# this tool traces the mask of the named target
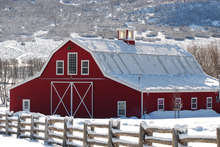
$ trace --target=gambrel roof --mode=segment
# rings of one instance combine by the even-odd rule
[[[172,90],[176,89],[181,90],[216,90],[218,87],[218,80],[205,74],[193,55],[177,45],[160,44],[139,42],[136,41],[136,45],[127,45],[124,41],[118,40],[109,40],[94,38],[83,38],[76,35],[71,37],[91,51],[105,73],[106,74],[119,80],[119,81],[123,81],[140,88],[144,91],[157,91]]]
[[[21,85],[38,77],[40,77],[55,52],[57,51],[65,44],[69,41],[71,41],[79,46],[89,52],[97,63],[103,74],[106,77],[123,84],[139,91],[146,92],[172,92],[178,90],[182,92],[197,91],[195,92],[204,91],[204,92],[211,91],[217,91],[219,87],[219,83],[218,80],[205,74],[200,66],[194,57],[188,52],[182,48],[177,45],[160,44],[139,42],[136,41],[135,45],[127,45],[124,41],[120,40],[108,40],[97,38],[84,38],[77,35],[73,34],[70,38],[67,39],[55,49],[53,50],[44,66],[40,72],[36,75],[17,84],[9,88],[9,90]]]

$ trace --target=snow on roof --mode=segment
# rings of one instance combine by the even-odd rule
[[[135,27],[131,26],[129,26],[129,25],[125,23],[125,25],[124,23],[121,27],[120,25],[120,28],[116,29],[119,30],[124,29],[122,30],[126,29],[131,30],[135,30]]]
[[[182,48],[177,45],[159,44],[148,43],[140,42],[136,42],[136,45],[129,45],[120,40],[108,40],[96,38],[84,38],[77,36],[72,35],[72,38],[84,46],[88,49],[91,50],[94,56],[97,60],[106,74],[119,80],[123,81],[147,91],[152,90],[172,90],[176,89],[181,90],[210,90],[217,89],[219,84],[217,79],[211,77],[206,75],[194,57],[188,52]]]

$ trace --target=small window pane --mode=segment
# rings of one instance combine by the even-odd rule
[[[125,31],[120,31],[120,38],[123,38],[121,39],[125,38]]]
[[[125,115],[125,110],[123,109],[119,109],[119,115]]]
[[[159,105],[159,109],[162,110],[163,110],[163,105]]]
[[[62,68],[58,68],[57,71],[58,74],[62,74],[63,73],[63,69]]]
[[[133,39],[133,32],[131,31],[128,32],[128,37],[129,39]]]
[[[81,69],[84,70],[82,72],[83,74],[87,74],[88,73],[88,69],[86,68]]]
[[[119,108],[125,108],[125,103],[119,103]]]
[[[58,66],[57,64],[58,67],[63,67],[63,62],[58,62]]]
[[[86,61],[83,62],[83,67],[88,67],[88,62]]]
[[[163,104],[163,100],[159,100],[159,104]]]

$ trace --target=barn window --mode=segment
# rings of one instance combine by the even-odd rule
[[[58,60],[56,63],[56,74],[59,75],[63,75],[64,73],[64,61],[62,60]]]
[[[212,108],[212,97],[207,97],[207,108]]]
[[[81,74],[84,75],[89,75],[89,60],[82,60],[81,63]]]
[[[126,101],[118,101],[118,116],[126,116]]]
[[[158,110],[164,110],[164,98],[158,98]]]
[[[23,99],[23,111],[30,111],[30,100],[28,99]]]
[[[125,39],[126,37],[126,31],[119,31],[119,39]]]
[[[197,98],[191,98],[191,109],[197,109]]]
[[[77,53],[68,53],[68,75],[77,75]]]
[[[133,31],[128,31],[128,39],[133,39]]]

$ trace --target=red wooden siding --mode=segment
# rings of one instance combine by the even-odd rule
[[[203,109],[207,109],[206,103],[207,103],[206,97],[212,97],[212,109],[219,113],[220,112],[219,103],[217,103],[215,102],[217,94],[219,93],[211,92],[185,92],[183,93],[179,93],[181,100],[183,104],[182,110],[194,110]],[[173,93],[144,93],[144,104],[145,110],[149,113],[153,111],[157,111],[157,102],[158,98],[164,98],[164,110],[172,110],[172,105]],[[192,97],[196,97],[197,99],[197,109],[191,109],[191,99]]]

